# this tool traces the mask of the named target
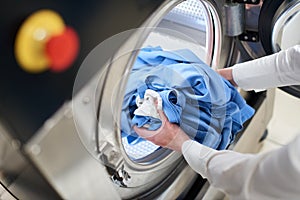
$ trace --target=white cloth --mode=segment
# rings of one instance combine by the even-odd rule
[[[135,115],[144,116],[154,117],[155,118],[160,119],[159,113],[158,113],[157,109],[159,110],[162,110],[162,99],[160,96],[160,94],[153,90],[149,89],[148,89],[145,91],[144,98],[139,98],[141,97],[137,96],[136,101],[137,108],[134,112]],[[148,129],[147,124],[143,126]],[[155,101],[157,101],[157,108],[156,107]]]
[[[209,181],[214,186],[228,194],[231,199],[241,199],[245,200],[250,199],[261,199],[265,200],[270,199],[300,199],[300,134],[295,140],[280,149],[263,154],[243,154],[231,151],[218,151],[211,149],[191,140],[184,142],[182,148],[182,152],[185,158],[191,167]],[[252,61],[245,64],[238,64],[233,69],[234,80],[238,85],[244,89],[263,89],[280,86],[293,84],[300,85],[300,47],[296,46],[292,48],[264,58],[258,59],[251,64]]]

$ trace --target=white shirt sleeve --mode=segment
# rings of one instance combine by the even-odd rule
[[[230,199],[241,199],[245,200],[250,199],[262,199],[266,200],[271,199],[300,199],[300,134],[297,138],[287,145],[279,149],[263,154],[242,154],[237,152],[225,150],[223,151],[217,151],[204,146],[197,142],[190,140],[183,143],[182,152],[186,160],[193,169],[205,178],[207,178],[211,185],[218,188],[229,195]]]
[[[290,48],[271,55],[260,58],[246,62],[237,64],[233,66],[233,79],[237,84],[241,88],[245,90],[262,90],[270,88],[285,86],[290,85],[300,85],[300,44]]]

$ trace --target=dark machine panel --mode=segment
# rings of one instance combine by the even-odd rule
[[[1,12],[0,25],[1,34],[0,41],[0,61],[1,65],[0,80],[0,116],[9,127],[14,130],[11,134],[24,144],[36,131],[63,103],[71,98],[72,94],[74,80],[81,63],[91,50],[97,45],[106,39],[116,34],[129,29],[137,27],[160,5],[162,1],[138,0],[112,0],[90,1],[57,1],[59,0],[36,1],[32,0],[24,1],[11,0],[13,1],[6,1],[0,8]],[[17,32],[23,21],[30,15],[41,9],[50,9],[60,14],[66,24],[74,28],[79,37],[80,43],[79,55],[74,63],[70,68],[63,72],[59,73],[52,72],[48,70],[44,72],[35,74],[28,73],[18,66],[14,53],[14,45]],[[105,53],[108,59],[118,47],[118,44],[114,47],[109,47]]]

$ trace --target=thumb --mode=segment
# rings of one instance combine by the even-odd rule
[[[163,113],[162,102],[160,102],[159,101],[157,98],[155,102],[156,109],[162,122],[164,123],[167,119],[167,118],[164,112]],[[159,100],[161,101],[161,99]]]
[[[159,115],[162,122],[164,122],[168,120],[167,117],[163,111],[164,110],[158,110],[160,109],[157,110]]]

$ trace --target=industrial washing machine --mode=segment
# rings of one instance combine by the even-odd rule
[[[248,0],[225,1],[221,0],[177,0],[155,1],[146,0],[124,1],[112,0],[110,1],[82,1],[70,2],[48,1],[39,2],[35,1],[20,2],[8,1],[1,9],[1,58],[2,68],[0,90],[1,94],[0,109],[0,199],[178,199],[215,198],[219,195],[209,184],[191,169],[180,154],[157,146],[149,142],[130,144],[120,136],[120,114],[127,80],[140,48],[148,46],[160,46],[168,50],[188,48],[213,69],[223,68],[285,49],[299,43],[299,19],[300,1]],[[263,92],[241,92],[249,104],[257,110],[255,116],[246,123],[243,131],[229,148],[242,152],[257,152],[272,113],[274,90]],[[45,48],[38,45],[44,45],[49,33],[62,29],[72,31],[61,37],[64,41],[53,49],[48,41]],[[292,86],[281,89],[299,98],[299,86]],[[73,49],[66,60],[60,61],[60,55],[64,52],[66,44],[71,45]],[[36,63],[45,52],[53,58],[52,62]],[[61,28],[65,23],[72,28]]]

